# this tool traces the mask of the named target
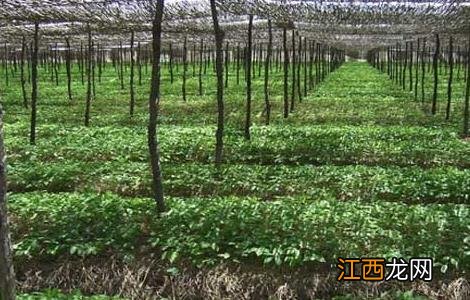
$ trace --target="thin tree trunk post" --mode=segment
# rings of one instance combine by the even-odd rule
[[[413,78],[412,74],[413,68],[413,42],[410,42],[409,45],[410,60],[409,65],[409,91],[412,91],[413,89]]]
[[[6,41],[4,44],[4,64],[5,82],[6,86],[9,86],[9,82],[8,65],[8,49]]]
[[[66,39],[66,48],[67,46],[66,55],[66,65],[67,81],[67,85],[68,95],[69,101],[72,101],[71,79],[71,59],[70,42],[68,36]]]
[[[130,87],[130,109],[129,114],[130,112],[130,117],[133,117],[134,113],[135,100],[134,81],[134,31],[131,32],[130,51],[130,77],[129,81]]]
[[[240,71],[240,45],[238,42],[237,47],[237,54],[236,71],[236,81],[237,85],[239,85]]]
[[[270,63],[272,52],[272,24],[270,19],[268,19],[268,43],[265,61],[265,65],[264,76],[265,74],[264,83],[264,92],[265,100],[266,120],[264,124],[269,125],[270,122],[271,106],[269,99],[269,71]]]
[[[58,49],[58,45],[56,42],[55,44],[54,54],[53,61],[54,59],[53,64],[54,68],[53,70],[55,77],[55,81],[57,87],[59,85],[58,70]]]
[[[228,88],[229,69],[229,42],[226,42],[225,59],[225,88]]]
[[[11,243],[8,218],[7,201],[6,163],[6,158],[4,146],[3,129],[3,113],[1,105],[0,108],[0,299],[5,300],[12,300],[16,299],[15,276],[13,265],[13,260]]]
[[[295,107],[296,91],[296,63],[297,65],[296,58],[296,40],[295,29],[293,29],[292,32],[292,78],[291,97],[291,101],[290,112],[293,112]]]
[[[212,17],[213,21],[214,32],[216,44],[216,60],[217,90],[217,105],[218,111],[217,124],[216,139],[215,160],[215,164],[217,168],[221,165],[223,156],[223,142],[224,120],[224,104],[223,100],[224,82],[223,73],[224,75],[223,64],[223,46],[224,32],[220,29],[219,25],[216,5],[214,0],[210,0],[211,10]]]
[[[185,102],[187,101],[186,96],[186,87],[187,69],[187,37],[186,35],[184,39],[183,50],[183,67],[182,86],[182,91],[183,101]]]
[[[307,44],[307,40],[308,39],[304,38],[303,49],[303,60],[304,58],[303,65],[304,80],[303,87],[303,94],[306,98],[307,94],[307,90],[308,86],[307,81],[307,48],[308,50]]]
[[[86,72],[87,80],[86,104],[85,111],[85,123],[84,121],[85,126],[89,126],[90,116],[90,112],[92,93],[92,60],[93,50],[92,39],[91,30],[89,26],[88,28],[88,41],[87,62],[87,68]]]
[[[203,92],[202,82],[202,78],[203,64],[204,64],[203,59],[203,55],[204,43],[202,38],[200,41],[199,61],[199,72],[198,76],[199,90],[199,95],[202,96]]]
[[[432,102],[432,107],[431,111],[432,115],[435,115],[437,111],[437,103],[438,83],[438,65],[439,55],[440,41],[439,36],[437,33],[435,36],[435,50],[433,60],[434,83]]]
[[[466,89],[464,105],[463,120],[463,137],[466,138],[470,137],[470,123],[469,125],[470,117],[470,36],[469,34],[468,41],[467,51],[466,68]]]
[[[296,71],[297,71],[296,77],[297,81],[297,91],[299,102],[302,102],[302,98],[301,81],[301,77],[302,57],[302,38],[299,33],[298,36],[298,43],[299,41],[298,50],[298,58]]]
[[[251,112],[251,83],[252,79],[251,75],[252,67],[252,35],[253,19],[253,15],[251,14],[249,15],[248,36],[248,45],[246,59],[247,76],[246,99],[246,111],[245,128],[244,133],[245,139],[250,140]]]
[[[22,45],[20,61],[20,77],[22,90],[23,100],[23,106],[26,108],[28,108],[28,101],[26,93],[26,89],[25,84],[26,82],[24,74],[24,62],[26,49],[26,45],[25,36],[23,36],[22,39]]]
[[[173,54],[172,43],[170,43],[169,46],[169,66],[170,78],[170,82],[172,85],[174,81],[173,70]]]
[[[138,81],[140,87],[142,84],[142,59],[141,54],[142,56],[141,49],[141,44],[139,40],[137,48],[137,57],[138,75]]]
[[[450,36],[449,41],[449,51],[448,55],[449,65],[449,73],[448,82],[447,97],[448,95],[446,110],[446,120],[449,120],[450,116],[451,107],[452,95],[452,91],[453,71],[454,66],[453,47],[453,38],[454,37]]]
[[[120,75],[121,89],[123,90],[125,89],[124,82],[124,52],[122,44],[122,41],[120,41],[119,48],[119,60],[120,66],[119,64],[120,71]]]
[[[289,113],[289,109],[288,90],[288,78],[289,58],[288,60],[289,54],[287,46],[287,29],[285,26],[283,29],[283,44],[284,58],[283,56],[284,62],[284,83],[283,87],[284,97],[284,118],[287,118]]]
[[[81,80],[83,86],[85,84],[84,77],[84,67],[83,50],[83,43],[81,40],[80,51],[80,61],[79,63],[81,75]]]
[[[161,44],[162,20],[164,4],[164,0],[157,0],[155,15],[153,20],[152,33],[153,39],[152,43],[153,47],[152,77],[151,82],[151,90],[149,98],[149,112],[148,135],[148,144],[152,174],[152,186],[154,194],[154,199],[159,213],[162,213],[166,211],[166,206],[164,201],[163,186],[160,162],[160,156],[157,135],[157,127],[158,109],[160,98],[160,62]]]
[[[414,100],[417,101],[418,95],[418,81],[419,77],[420,57],[420,41],[419,37],[417,41],[416,58],[415,76],[414,87]]]
[[[406,88],[406,73],[408,65],[408,42],[406,42],[405,45],[405,50],[404,63],[402,71],[402,87],[404,91]]]
[[[425,56],[426,52],[426,38],[423,39],[423,44],[421,56],[421,65],[422,69],[421,80],[421,100],[422,104],[424,104],[425,96],[425,83],[426,65],[426,60]]]
[[[37,67],[38,61],[39,27],[39,23],[36,21],[35,26],[33,44],[33,50],[31,54],[31,85],[32,89],[31,100],[31,111],[30,144],[35,146],[36,140],[36,129],[37,107],[37,91],[38,87],[37,85],[38,77],[37,79],[38,74]]]

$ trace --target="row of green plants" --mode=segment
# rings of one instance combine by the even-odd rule
[[[46,290],[46,291],[29,294],[22,294],[18,295],[17,299],[22,300],[123,300],[123,298],[105,296],[103,295],[86,296],[78,291],[71,293],[66,294],[61,292],[58,290]],[[411,291],[398,291],[390,293],[384,293],[379,297],[373,298],[378,300],[382,299],[393,300],[424,300],[429,298],[421,296],[410,290]],[[331,299],[335,300],[359,300],[363,299],[363,297],[351,294],[345,294],[347,295],[335,296]],[[162,298],[159,300],[165,300],[168,298]]]
[[[380,124],[429,125],[450,126],[457,130],[461,130],[464,84],[463,79],[454,81],[453,111],[450,120],[446,121],[442,118],[447,94],[446,76],[441,76],[442,81],[439,87],[439,117],[430,118],[421,112],[420,97],[418,103],[414,102],[414,93],[403,91],[387,79],[387,75],[372,69],[366,64],[351,63],[340,72],[334,72],[323,84],[313,90],[314,98],[303,102],[287,121],[296,124]],[[146,77],[142,86],[137,85],[136,106],[136,115],[129,119],[129,93],[126,79],[126,88],[122,90],[112,68],[107,68],[101,83],[97,84],[96,95],[92,105],[92,126],[104,126],[114,124],[124,126],[130,126],[146,124],[148,116],[147,107],[149,83]],[[188,84],[188,102],[183,102],[181,95],[181,78],[177,75],[173,84],[164,82],[163,89],[160,122],[164,124],[215,124],[216,110],[214,88],[216,86],[213,74],[205,76],[205,92],[201,97],[197,93],[198,88],[197,79],[189,79]],[[49,76],[45,76],[40,84],[39,119],[39,123],[44,124],[56,123],[76,125],[83,123],[84,97],[87,88],[81,84],[80,77],[74,76],[73,86],[76,96],[72,102],[68,101],[66,84],[62,81],[58,87],[51,82]],[[240,84],[230,81],[229,88],[225,90],[226,114],[227,124],[242,127],[244,119],[244,106],[245,96],[243,79]],[[12,81],[3,94],[6,122],[28,122],[30,112],[22,107],[21,89],[18,81]],[[282,90],[283,86],[281,73],[277,72],[273,75],[270,87],[273,117],[272,122],[282,124],[286,122],[282,117]],[[263,79],[257,77],[253,84],[253,121],[260,125],[264,122],[264,102]],[[428,83],[425,102],[429,104],[432,76],[427,76]]]
[[[389,167],[354,165],[344,166],[325,165],[321,166],[292,166],[274,165],[270,166],[252,165],[225,165],[218,169],[211,164],[197,164],[193,163],[177,164],[165,163],[162,168],[166,195],[175,196],[226,196],[233,195],[244,196],[251,195],[266,199],[274,199],[281,196],[292,195],[313,195],[323,190],[333,194],[339,200],[349,200],[354,199],[363,200],[378,199],[388,201],[400,201],[408,203],[428,203],[439,202],[468,203],[470,195],[470,169],[461,169],[449,166],[424,169],[417,167]],[[87,163],[79,161],[66,160],[57,162],[48,162],[32,161],[9,164],[8,189],[12,192],[46,191],[51,192],[92,191],[101,193],[108,191],[127,196],[151,197],[151,177],[148,163],[96,162]]]
[[[307,197],[284,197],[276,201],[265,202],[253,197],[167,198],[170,211],[157,217],[153,201],[147,198],[123,198],[110,193],[102,195],[90,193],[23,193],[9,196],[15,258],[18,263],[28,263],[65,257],[106,256],[120,254],[129,259],[137,255],[156,256],[177,267],[179,263],[190,263],[196,266],[208,266],[223,262],[238,263],[264,264],[290,267],[322,264],[335,264],[337,257],[433,257],[435,266],[443,272],[464,272],[470,268],[470,239],[466,233],[470,225],[470,213],[468,205],[458,204],[446,204],[412,205],[395,202],[369,201],[339,201],[325,192]]]
[[[61,291],[54,289],[51,289],[39,292],[19,294],[17,297],[18,300],[123,300],[122,298],[105,296],[106,295],[99,295],[87,296],[83,295],[80,291],[75,291],[71,293],[62,293]]]
[[[72,293],[65,294],[57,290],[48,290],[46,291],[33,293],[31,294],[22,294],[18,295],[17,299],[22,300],[118,300],[123,298],[103,296],[99,295],[91,296],[85,296],[80,293],[80,291],[76,291]],[[387,293],[375,299],[412,300],[423,300],[428,298],[426,298],[418,295],[412,291],[399,291],[392,293]],[[363,298],[361,297],[350,294],[346,295],[336,296],[331,299],[336,300],[358,300]],[[166,300],[162,298],[161,300]]]
[[[420,166],[452,165],[462,167],[468,167],[470,163],[470,144],[460,139],[456,133],[434,128],[388,126],[390,127],[367,126],[252,126],[252,141],[245,140],[239,131],[227,129],[225,139],[225,161],[233,163],[288,164],[350,164]],[[125,162],[129,161],[148,162],[146,134],[145,128],[125,128],[105,127],[84,129],[80,127],[69,128],[57,125],[45,125],[38,128],[38,144],[34,146],[25,145],[25,139],[19,138],[19,130],[15,130],[15,126],[6,126],[6,145],[10,161],[61,161],[65,160],[102,161],[112,160]],[[160,129],[160,143],[163,162],[212,162],[214,154],[215,128],[210,126],[198,127],[165,126]]]

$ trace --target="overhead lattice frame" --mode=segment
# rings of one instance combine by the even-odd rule
[[[274,26],[274,41],[280,41],[283,27],[296,28],[301,36],[343,48],[365,50],[381,47],[438,33],[445,35],[453,34],[457,38],[470,32],[470,2],[461,0],[447,1],[289,1],[263,0],[218,0],[217,4],[219,9],[221,26],[225,33],[226,40],[232,43],[244,43],[248,24],[248,14],[254,14],[254,39],[259,43],[265,42],[267,37],[267,20],[271,19]],[[85,40],[89,29],[102,45],[116,45],[117,41],[128,40],[131,32],[136,32],[136,41],[148,42],[150,38],[151,23],[155,3],[151,0],[102,0],[98,1],[84,0],[6,0],[0,2],[0,41],[18,46],[21,36],[29,37],[33,34],[35,22],[39,22],[42,44],[62,42],[66,36],[73,42]],[[181,1],[167,0],[165,6],[163,30],[165,41],[182,42],[185,36],[196,41],[201,38],[208,40],[212,39],[212,25],[208,0],[185,0]]]

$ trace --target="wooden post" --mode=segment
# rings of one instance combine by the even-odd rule
[[[469,34],[468,41],[467,51],[466,68],[466,89],[464,105],[463,128],[463,137],[466,138],[470,137],[469,120],[470,122],[470,36]]]
[[[165,212],[166,208],[164,200],[162,177],[160,163],[160,156],[157,137],[157,127],[158,109],[160,98],[160,64],[161,44],[162,20],[164,4],[164,0],[157,0],[155,14],[152,25],[152,33],[153,39],[152,43],[153,47],[152,77],[151,82],[151,90],[149,98],[149,112],[148,135],[148,144],[152,174],[152,186],[154,194],[154,199],[159,213]]]
[[[66,65],[67,81],[67,85],[68,95],[69,101],[72,101],[71,79],[71,59],[70,42],[68,36],[66,39],[66,48],[67,46],[66,55]]]
[[[58,45],[59,44],[55,43],[54,53],[53,60],[53,65],[54,67],[53,71],[55,76],[55,81],[57,87],[59,85],[58,72],[58,52],[57,47],[58,49]]]
[[[4,44],[4,64],[5,82],[6,86],[9,86],[9,81],[8,64],[8,49],[6,41]]]
[[[418,95],[418,83],[419,75],[420,59],[419,61],[420,53],[420,41],[419,37],[417,41],[416,58],[415,76],[414,89],[414,100],[417,101]]]
[[[435,50],[433,60],[433,65],[434,81],[434,85],[432,101],[432,107],[431,111],[432,115],[435,115],[437,111],[437,103],[438,83],[438,66],[440,42],[439,36],[437,33],[435,36]]]
[[[187,69],[187,37],[186,35],[184,39],[183,50],[183,67],[182,86],[182,91],[183,101],[185,102],[187,101],[186,96],[186,87]]]
[[[199,82],[198,80],[199,86],[199,95],[202,96],[203,92],[202,81],[202,77],[203,61],[203,55],[204,43],[202,38],[200,41],[199,61],[199,72],[198,76]]]
[[[38,73],[37,70],[38,59],[39,27],[39,23],[36,21],[35,26],[33,42],[33,50],[31,56],[31,85],[32,89],[31,102],[31,111],[30,144],[35,146],[36,140],[36,128],[37,106],[37,88],[38,90],[37,83],[38,79],[37,78]]]
[[[134,84],[134,31],[131,32],[130,51],[130,77],[129,81],[130,87],[130,116],[132,117],[134,114],[135,99]]]
[[[24,62],[26,49],[26,45],[25,36],[23,36],[22,39],[22,44],[20,62],[20,78],[22,90],[23,100],[23,106],[26,108],[28,108],[28,101],[26,93],[25,82],[26,82],[24,74]]]
[[[239,85],[240,71],[240,45],[238,42],[237,47],[237,54],[236,71],[236,81],[237,85]]]
[[[83,42],[81,41],[80,47],[79,64],[81,75],[81,80],[83,86],[84,84],[84,67],[83,50]]]
[[[304,79],[303,88],[304,96],[307,96],[307,86],[308,88],[307,81],[307,48],[308,50],[307,44],[307,40],[308,39],[304,38],[303,56],[304,61],[303,66]]]
[[[142,61],[141,54],[142,56],[141,49],[141,44],[139,40],[137,50],[137,58],[138,74],[138,78],[139,86],[143,85],[142,84],[142,64],[141,59]]]
[[[6,158],[4,146],[3,131],[3,113],[1,105],[0,107],[0,299],[5,300],[12,300],[16,299],[15,282],[15,277],[13,265],[13,259],[11,249],[11,244],[9,228],[7,204],[7,194],[6,171]]]
[[[425,82],[426,64],[426,60],[425,56],[426,50],[426,38],[423,38],[423,45],[421,55],[421,67],[422,71],[421,78],[421,100],[422,104],[424,104],[425,92]]]
[[[302,38],[298,33],[298,40],[299,44],[298,47],[298,52],[297,71],[296,77],[297,83],[297,91],[299,102],[302,102],[301,80],[301,76],[302,58]]]
[[[289,113],[288,89],[288,75],[289,61],[288,56],[289,58],[289,53],[287,47],[287,30],[285,26],[283,29],[283,36],[284,64],[284,84],[283,88],[284,94],[284,118],[287,118]]]
[[[172,44],[170,41],[169,48],[169,66],[170,78],[170,82],[172,85],[174,81],[173,70],[173,53]]]
[[[213,21],[214,32],[216,44],[216,62],[217,88],[217,101],[218,113],[217,124],[216,139],[215,160],[215,164],[217,168],[221,165],[223,156],[223,142],[224,120],[224,108],[223,95],[224,83],[223,72],[224,74],[223,65],[223,43],[224,35],[223,31],[219,27],[217,11],[216,7],[215,0],[210,0],[211,10],[212,17]]]
[[[251,112],[251,83],[252,79],[251,75],[252,67],[252,35],[253,19],[253,15],[249,14],[248,37],[248,45],[246,59],[247,76],[246,101],[246,110],[245,129],[244,131],[245,139],[250,140]]]
[[[296,45],[295,47],[296,42],[295,29],[293,29],[292,32],[292,78],[291,97],[291,101],[290,112],[294,111],[295,106],[296,92]]]
[[[409,67],[409,91],[412,91],[413,87],[413,78],[412,74],[413,68],[413,42],[410,42],[409,45],[410,60]]]
[[[225,59],[225,88],[228,88],[228,84],[229,70],[229,42],[226,42]]]
[[[92,73],[91,75],[92,69],[92,58],[93,50],[92,39],[91,30],[89,26],[88,27],[88,41],[87,62],[87,71],[86,69],[87,83],[86,103],[85,112],[85,123],[84,121],[85,126],[89,126],[90,114],[91,101],[92,95],[92,77],[91,79]]]
[[[408,42],[406,42],[405,45],[405,50],[404,63],[402,71],[402,87],[404,91],[406,88],[406,73],[408,65]]]
[[[271,105],[269,99],[269,71],[270,63],[272,52],[272,24],[270,19],[268,19],[268,43],[265,61],[264,80],[264,86],[265,106],[266,116],[265,125],[269,125],[270,121]]]
[[[454,37],[450,36],[449,41],[449,51],[448,55],[449,65],[449,73],[448,82],[447,97],[448,95],[446,110],[446,120],[449,120],[450,116],[452,92],[453,71],[454,66],[453,47],[453,38]]]

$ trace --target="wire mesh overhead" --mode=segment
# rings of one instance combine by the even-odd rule
[[[273,20],[274,28],[274,39],[279,42],[283,28],[296,29],[301,36],[342,48],[367,50],[437,33],[456,36],[458,44],[459,37],[470,32],[470,1],[287,1],[265,0],[218,0],[217,4],[219,9],[221,25],[227,41],[237,43],[245,43],[249,14],[254,15],[254,39],[259,43],[263,43],[267,38],[267,19]],[[119,41],[128,39],[131,31],[136,33],[136,41],[147,42],[150,38],[150,33],[155,4],[153,0],[103,0],[99,1],[83,0],[5,0],[0,2],[0,41],[18,45],[19,36],[32,36],[35,21],[40,24],[41,40],[45,43],[62,42],[65,37],[71,38],[72,43],[85,39],[88,31],[92,32],[95,40],[99,40],[101,44],[112,46]],[[165,41],[181,42],[185,36],[194,41],[201,38],[212,39],[212,24],[208,0],[168,0],[165,4],[163,29]]]

